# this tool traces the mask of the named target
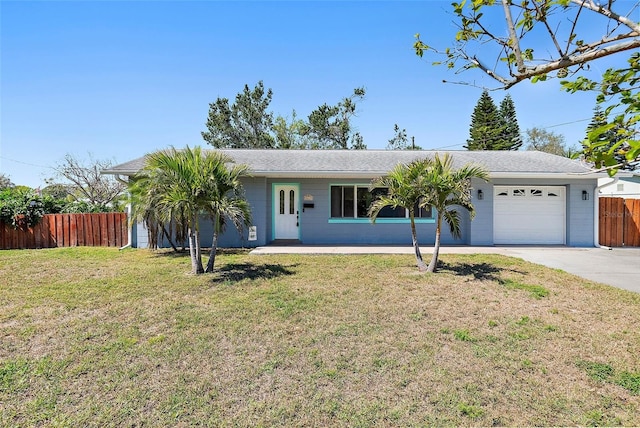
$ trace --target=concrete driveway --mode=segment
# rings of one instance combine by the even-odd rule
[[[547,247],[500,247],[504,254],[553,268],[561,269],[565,271],[587,279],[624,289],[640,293],[640,248],[615,248],[610,250],[599,248]]]
[[[565,271],[587,279],[624,289],[640,293],[640,248],[617,248],[610,250],[599,248],[585,248],[554,246],[506,246],[484,247],[460,246],[446,246],[441,248],[440,254],[470,254],[474,253],[499,254],[520,258],[530,262]],[[412,246],[315,246],[297,245],[295,246],[268,246],[255,248],[250,254],[283,254],[287,253],[314,254],[413,254]],[[426,257],[432,250],[431,246],[421,246],[421,251]]]

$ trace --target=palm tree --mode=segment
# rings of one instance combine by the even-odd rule
[[[409,214],[412,238],[412,242],[419,271],[423,271],[427,270],[427,266],[423,260],[418,243],[415,222],[415,209],[420,205],[425,192],[427,169],[430,164],[430,159],[423,159],[414,161],[408,164],[397,164],[387,175],[374,179],[370,185],[370,190],[377,188],[387,188],[387,194],[380,194],[369,207],[368,214],[374,224],[378,215],[383,208],[390,207],[394,209],[401,208],[408,210]]]
[[[199,215],[204,212],[214,219],[214,235],[216,239],[223,217],[227,216],[237,225],[250,222],[248,206],[242,195],[242,186],[238,178],[248,170],[243,166],[234,166],[229,169],[227,165],[234,161],[220,152],[204,151],[198,146],[191,150],[188,146],[183,150],[170,149],[149,154],[146,159],[146,165],[135,178],[132,194],[136,196],[137,202],[151,210],[154,217],[159,221],[168,222],[175,218],[184,219],[186,223],[192,268],[192,273],[199,274],[204,272],[201,255]],[[207,264],[213,269],[213,260]],[[211,252],[215,256],[215,248]]]
[[[481,167],[468,164],[457,170],[453,168],[453,158],[447,153],[441,159],[436,152],[433,159],[427,161],[426,174],[424,178],[424,192],[421,202],[421,206],[432,206],[436,211],[436,232],[433,256],[427,269],[428,272],[435,272],[439,254],[442,222],[443,218],[448,224],[453,238],[460,238],[460,212],[454,207],[458,206],[468,210],[472,219],[475,215],[475,210],[471,202],[471,178],[478,178],[487,181],[489,177],[488,172]]]
[[[211,183],[213,184],[206,209],[210,216],[213,223],[213,233],[211,251],[205,272],[213,272],[217,248],[218,234],[223,231],[227,221],[233,223],[237,230],[241,231],[244,226],[249,226],[251,222],[251,215],[250,206],[244,195],[244,190],[240,178],[248,174],[249,168],[245,165],[234,165],[227,167],[229,159],[218,152],[210,161],[217,164],[211,168]]]

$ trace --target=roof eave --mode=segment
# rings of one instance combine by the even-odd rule
[[[251,171],[248,175],[257,177],[295,179],[308,178],[337,178],[370,179],[385,175],[389,171],[283,171]],[[563,172],[559,173],[537,172],[490,172],[489,175],[491,179],[500,178],[544,179],[583,179],[608,177],[607,173],[586,171],[582,173],[569,173]],[[101,174],[133,176],[137,174],[137,170],[108,170],[101,170]]]
[[[607,174],[593,171],[586,171],[584,172],[560,172],[556,173],[544,172],[490,172],[490,178],[514,178],[531,179],[535,178],[540,179],[570,179],[574,180],[581,179],[594,179],[607,176]]]

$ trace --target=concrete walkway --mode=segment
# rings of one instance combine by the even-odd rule
[[[587,279],[624,289],[640,293],[640,248],[618,248],[611,250],[599,248],[586,248],[555,246],[442,246],[439,254],[500,254],[520,258],[530,262],[565,271]],[[294,246],[269,246],[259,247],[251,251],[252,254],[413,254],[413,248],[409,246],[324,246],[296,245]],[[429,246],[423,246],[420,251],[426,256],[432,253],[433,248]]]

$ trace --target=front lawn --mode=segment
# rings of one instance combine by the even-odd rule
[[[563,272],[498,255],[442,255],[442,268],[437,274],[417,274],[412,255],[253,256],[243,252],[221,252],[215,275],[191,276],[188,255],[100,248],[0,251],[0,426],[187,426],[191,425],[230,426],[600,425],[640,425],[640,295],[595,284]]]

